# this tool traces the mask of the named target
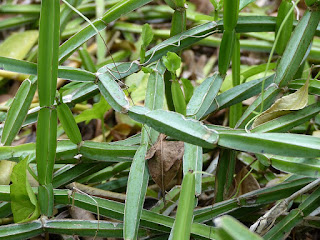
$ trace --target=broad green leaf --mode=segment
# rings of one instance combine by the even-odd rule
[[[177,71],[180,67],[181,63],[181,59],[176,53],[172,52],[168,52],[166,56],[164,57],[163,58],[163,62],[165,66],[168,70],[174,74],[176,73],[176,69]]]
[[[11,206],[14,218],[15,223],[26,222],[31,221],[37,219],[40,214],[40,209],[38,205],[36,197],[28,181],[27,176],[28,160],[29,162],[30,157],[26,157],[15,166],[12,173],[11,178],[12,183],[10,187]]]
[[[0,44],[0,56],[5,57],[17,59],[21,60],[25,58],[25,57],[38,40],[39,33],[35,30],[28,30],[30,31],[25,31],[13,34]]]
[[[251,232],[248,228],[238,221],[232,217],[230,216],[223,216],[221,217],[214,220],[214,221],[219,230],[221,228],[226,235],[222,234],[222,232],[218,231],[217,234],[219,236],[218,239],[226,239],[225,236],[226,236],[230,237],[227,239],[236,240],[263,240],[260,236],[256,234]]]
[[[93,119],[102,119],[104,115],[111,107],[103,97],[100,97],[100,101],[97,103],[93,104],[92,108],[82,111],[80,114],[75,117],[76,122],[78,123],[84,121],[86,121],[86,124]]]
[[[306,82],[303,87],[294,93],[290,94],[279,99],[268,109],[261,114],[253,123],[253,127],[256,127],[264,123],[276,118],[287,114],[294,110],[298,110],[303,108],[307,105],[308,101],[308,91],[309,81],[306,81]]]

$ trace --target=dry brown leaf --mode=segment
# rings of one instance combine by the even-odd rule
[[[283,97],[277,100],[270,108],[265,111],[256,119],[255,120],[252,127],[256,127],[264,123],[272,120],[276,118],[287,114],[295,110],[299,110],[303,108],[307,105],[308,101],[308,94],[309,80],[306,81],[306,82],[300,89],[293,93]]]
[[[149,150],[146,155],[146,159],[148,159],[148,165],[150,174],[155,183],[161,188],[162,192],[164,192],[169,184],[176,175],[181,165],[184,152],[184,143],[181,141],[165,141],[166,136],[164,134],[160,134],[157,141]]]
[[[240,188],[239,189],[237,196],[243,195],[244,194],[261,188],[258,182],[255,178],[251,173],[246,177],[247,173],[248,175],[248,170],[244,167],[235,177],[236,189]],[[240,182],[241,184],[239,188],[239,186]]]

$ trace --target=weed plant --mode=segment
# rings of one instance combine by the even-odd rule
[[[28,239],[40,235],[50,240],[54,235],[74,237],[81,236],[127,239],[284,239],[294,231],[298,239],[305,239],[307,234],[318,234],[320,193],[320,140],[318,136],[320,105],[318,99],[320,91],[318,64],[320,60],[320,0],[308,0],[303,14],[295,20],[298,1],[282,0],[276,17],[264,16],[262,7],[258,12],[254,0],[212,0],[213,11],[208,15],[195,11],[195,5],[184,0],[166,0],[162,3],[149,0],[42,0],[40,4],[13,4],[13,0],[0,4],[0,12],[4,17],[0,24],[5,39],[0,45],[0,84],[6,87],[8,78],[23,81],[14,97],[0,105],[0,118],[3,122],[0,126],[0,224],[0,239]],[[192,49],[191,53],[209,51],[210,59],[202,70],[197,60],[189,64],[182,55]],[[258,64],[247,67],[239,59],[247,52],[266,52],[269,60],[261,59]],[[92,119],[101,123],[101,135],[94,140],[83,131]],[[199,79],[183,77],[192,67],[204,73]],[[22,143],[23,135],[33,134],[31,126],[36,126],[36,140]],[[117,126],[109,127],[115,117]],[[25,29],[15,34],[11,29]],[[252,10],[254,15],[246,13],[243,9]],[[170,23],[172,28],[166,29],[164,23]],[[213,48],[219,49],[218,55],[214,54]]]

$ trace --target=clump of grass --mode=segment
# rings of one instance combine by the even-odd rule
[[[92,1],[70,1],[42,0],[41,5],[14,5],[7,3],[0,6],[0,13],[21,14],[17,17],[7,17],[0,25],[1,30],[33,23],[26,28],[37,28],[36,22],[40,15],[38,45],[22,60],[0,52],[1,75],[12,77],[12,72],[31,75],[21,83],[13,99],[1,107],[0,117],[5,120],[1,126],[0,173],[3,177],[0,187],[0,214],[1,218],[0,239],[26,239],[42,234],[56,234],[133,239],[143,238],[176,239],[202,238],[209,239],[282,239],[304,222],[308,222],[308,231],[314,231],[313,222],[306,217],[317,213],[319,199],[320,141],[316,136],[319,123],[318,80],[319,74],[311,69],[308,64],[319,60],[317,47],[311,47],[313,40],[320,35],[318,25],[320,18],[319,1],[306,1],[308,7],[299,22],[293,22],[293,10],[299,1],[293,3],[283,0],[277,18],[241,16],[241,10],[253,1],[212,1],[214,17],[197,12],[184,0],[167,0],[165,5],[149,4],[152,0]],[[196,45],[200,52],[207,47],[219,47],[217,72],[212,71],[214,63],[207,62],[208,74],[199,81],[184,78],[183,74],[189,70],[182,53],[186,48],[193,49]],[[254,52],[259,44],[265,46],[267,63],[247,68],[240,61],[243,48]],[[103,140],[88,139],[78,124],[80,120],[89,126],[92,119],[100,119]],[[13,146],[14,138],[22,136],[28,126],[37,123],[36,141]],[[83,215],[62,220],[58,218],[69,206],[84,209]],[[171,29],[156,29],[151,22],[171,22]],[[263,32],[275,32],[275,41],[263,41]],[[257,214],[259,220],[241,218],[249,210]],[[212,125],[212,118],[222,113],[225,119]],[[280,184],[260,189],[264,184],[277,179]],[[244,39],[245,36],[256,36],[256,42]],[[248,107],[242,101],[255,97]],[[150,24],[142,25],[140,13]],[[145,206],[153,201],[157,202],[150,210]],[[222,32],[221,40],[211,36]],[[275,50],[279,55],[273,64]],[[138,126],[140,132],[131,136]],[[273,208],[265,207],[277,202]],[[242,224],[251,225],[250,230]]]

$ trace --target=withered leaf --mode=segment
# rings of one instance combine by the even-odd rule
[[[184,143],[181,141],[165,141],[166,136],[164,134],[160,134],[158,139],[156,143],[151,147],[146,155],[146,159],[148,159],[148,165],[150,174],[155,183],[161,188],[162,192],[164,192],[169,184],[176,175],[181,165],[184,152]]]
[[[260,189],[260,186],[258,182],[255,178],[251,173],[246,177],[247,173],[248,175],[248,170],[244,167],[236,176],[235,178],[236,186],[237,189],[239,188],[238,197],[239,196],[249,192]],[[240,189],[239,186],[239,184],[241,184]]]

